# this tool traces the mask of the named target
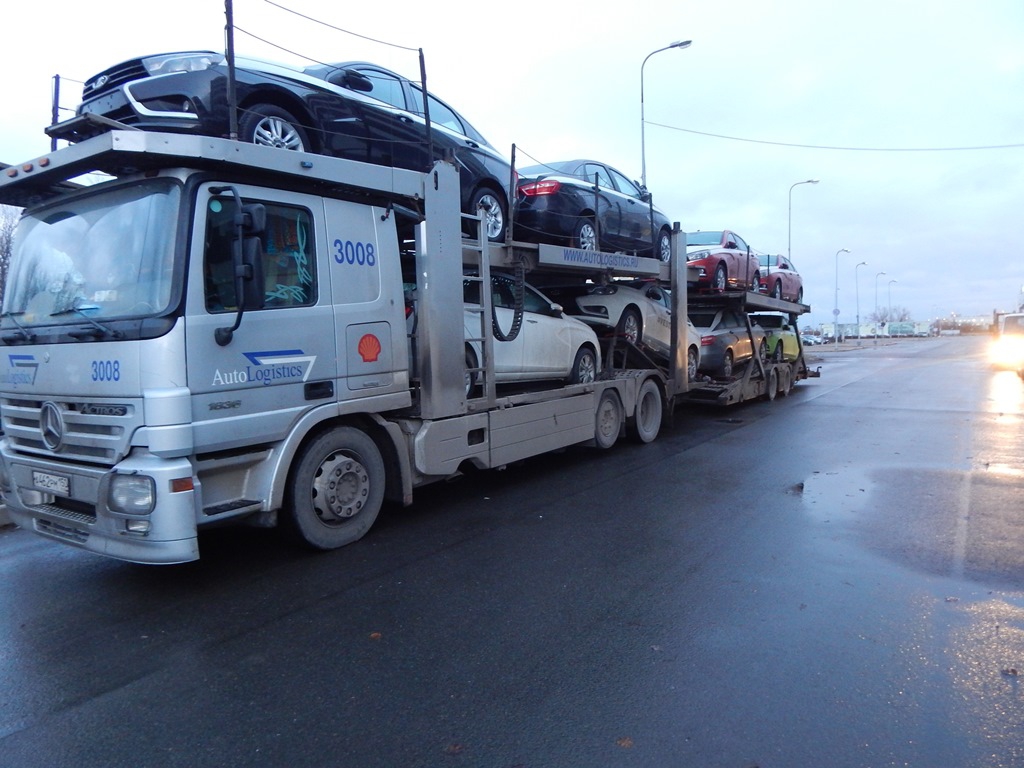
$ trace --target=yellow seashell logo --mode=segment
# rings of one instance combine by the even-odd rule
[[[381,344],[378,338],[372,334],[366,334],[358,341],[357,350],[364,362],[376,362],[382,350]]]

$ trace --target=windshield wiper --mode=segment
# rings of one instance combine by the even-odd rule
[[[24,315],[25,311],[16,312],[11,311],[0,314],[0,318],[9,317],[17,328],[20,335],[24,340],[30,343],[35,340],[35,335],[29,331],[18,321],[17,316]],[[5,340],[9,340],[7,336],[4,336]]]
[[[116,339],[121,338],[122,333],[98,322],[89,316],[79,306],[73,306],[66,309],[50,313],[49,317],[53,317],[75,313],[79,315],[102,333],[103,337],[109,335]],[[97,335],[92,331],[86,332],[68,332],[73,338],[81,338],[90,335]]]

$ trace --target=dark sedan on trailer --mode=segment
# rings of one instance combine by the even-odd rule
[[[368,62],[320,64],[302,69],[248,58],[236,58],[237,125],[240,141],[425,172],[434,160],[451,153],[460,170],[462,211],[475,214],[482,204],[490,240],[505,240],[511,166],[463,116],[429,93],[427,97],[432,130],[433,158],[429,155],[422,89],[415,82]],[[76,118],[48,127],[47,134],[74,143],[106,130],[105,120],[137,128],[215,136],[229,136],[228,68],[225,56],[206,50],[149,56],[120,63],[86,80]]]
[[[584,250],[632,253],[668,261],[671,253],[671,224],[666,214],[651,204],[649,195],[618,170],[599,161],[578,159],[542,164],[519,169],[519,180],[514,217],[514,239],[526,242],[563,245]]]

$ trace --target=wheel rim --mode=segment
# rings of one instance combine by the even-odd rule
[[[733,357],[731,352],[727,351],[724,358],[722,370],[725,377],[729,377],[732,375],[733,363]]]
[[[720,264],[715,273],[714,283],[713,288],[725,290],[727,280],[727,275],[725,267]]]
[[[591,223],[587,222],[580,226],[578,237],[578,247],[583,250],[597,250],[597,240],[596,231]]]
[[[577,368],[577,374],[576,378],[578,383],[592,383],[596,377],[596,361],[592,354],[588,351],[583,354],[580,359]]]
[[[296,128],[288,122],[276,117],[263,117],[255,127],[253,138],[253,144],[297,151],[305,151],[301,136]]]
[[[696,379],[698,366],[698,359],[697,354],[692,348],[688,350],[687,361],[688,380],[692,381]]]
[[[331,454],[320,464],[314,477],[312,488],[312,504],[315,514],[322,524],[329,527],[336,527],[346,523],[360,512],[369,496],[370,486],[369,474],[357,457],[342,451],[338,451]]]
[[[485,229],[489,239],[493,239],[499,236],[503,229],[504,225],[504,221],[502,208],[497,198],[493,194],[485,193],[479,197],[478,205],[485,210],[484,217]]]
[[[664,233],[663,232],[659,239],[659,252],[660,260],[664,262],[670,261],[671,255],[671,241],[669,236]]]
[[[623,334],[626,340],[633,344],[637,344],[640,339],[640,321],[634,312],[627,312],[623,318]]]
[[[614,395],[609,394],[603,398],[599,404],[596,427],[602,444],[609,447],[614,443],[618,435],[621,423],[621,417],[618,402]]]
[[[772,295],[776,298],[782,299],[782,292],[781,281],[776,281]]]

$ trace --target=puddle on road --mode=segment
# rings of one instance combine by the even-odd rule
[[[855,469],[847,469],[839,471],[826,471],[816,472],[792,490],[801,495],[804,505],[814,518],[824,522],[846,520],[866,507],[874,489],[874,483],[866,471]]]

